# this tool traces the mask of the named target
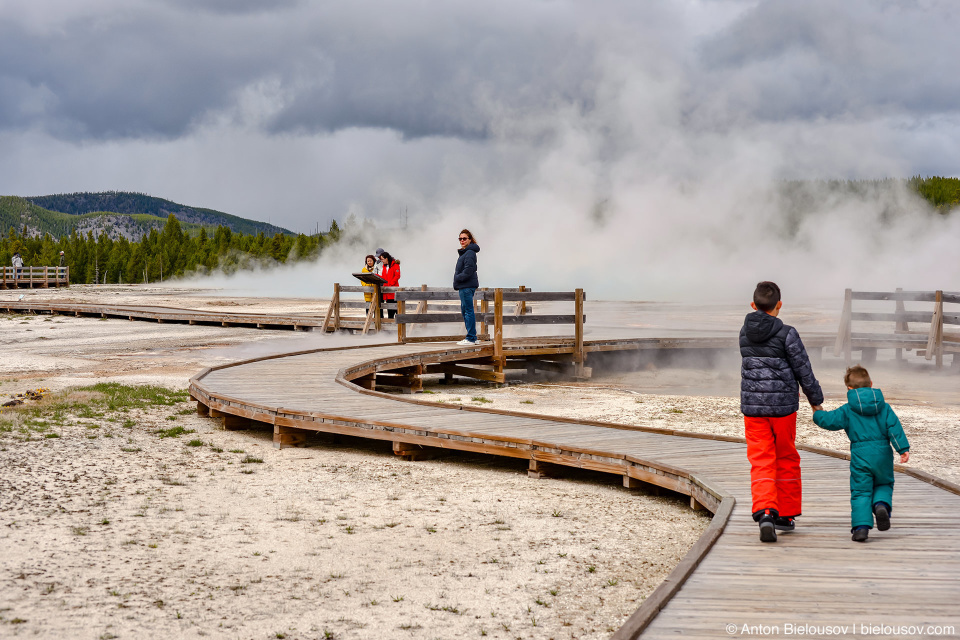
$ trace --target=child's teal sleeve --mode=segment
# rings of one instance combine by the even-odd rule
[[[831,411],[820,410],[813,413],[813,420],[818,426],[827,430],[835,431],[844,430],[848,427],[846,412],[847,405],[844,405],[839,408]]]
[[[910,446],[899,419],[889,405],[885,405],[884,416],[883,416],[888,438],[896,451],[901,454],[909,450]]]

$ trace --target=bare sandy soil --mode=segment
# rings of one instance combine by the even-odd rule
[[[271,352],[339,344],[338,339],[317,335],[95,319],[0,314],[0,394],[3,400],[30,389],[51,388],[54,396],[0,416],[0,581],[0,636],[58,638],[222,637],[227,638],[418,638],[487,636],[497,638],[602,638],[622,623],[657,586],[709,524],[709,519],[687,509],[682,501],[626,491],[615,480],[586,474],[563,480],[530,480],[517,462],[458,455],[423,462],[402,462],[381,446],[348,440],[319,439],[303,449],[274,450],[268,432],[223,432],[215,420],[198,417],[184,397],[169,405],[152,403],[110,410],[95,392],[70,389],[107,381],[185,389],[187,379],[205,366]],[[188,295],[186,291],[77,287],[33,293],[59,299],[271,312],[324,312],[321,301],[228,299]],[[186,431],[177,437],[161,437],[161,431],[179,426]],[[51,406],[58,400],[72,404],[58,414]]]

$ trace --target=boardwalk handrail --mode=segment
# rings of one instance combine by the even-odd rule
[[[69,286],[69,266],[26,266],[22,267],[4,266],[0,268],[0,289],[15,288],[41,288]]]
[[[835,356],[844,355],[847,362],[852,362],[852,349],[862,349],[865,361],[873,361],[877,348],[895,348],[897,360],[902,358],[903,349],[911,350],[915,348],[928,360],[936,358],[936,368],[942,368],[944,352],[953,352],[953,366],[960,371],[960,333],[944,333],[944,325],[960,326],[960,312],[944,314],[944,304],[960,304],[960,292],[930,291],[905,291],[898,289],[893,292],[869,292],[846,289],[843,310],[834,351]],[[896,303],[893,312],[866,312],[853,310],[854,300],[865,301],[891,301]],[[883,322],[896,324],[893,333],[853,332],[853,322]],[[904,302],[934,303],[930,311],[906,310]],[[911,322],[929,324],[924,331],[913,331],[908,327]]]
[[[400,313],[400,293],[416,293],[424,296],[416,299],[418,303],[416,313],[422,315],[430,313],[430,319],[415,322],[419,324],[434,322],[460,322],[459,305],[449,304],[455,301],[459,302],[459,293],[451,287],[429,287],[425,284],[417,288],[405,287],[387,287],[377,284],[367,286],[334,284],[332,298],[325,315],[322,331],[335,332],[343,329],[358,330],[364,335],[370,331],[381,331],[384,324],[398,324],[395,318],[381,318],[383,310]],[[478,315],[487,313],[486,303],[479,294],[475,299],[475,310]],[[458,336],[433,336],[422,340],[442,341],[462,339],[462,334]],[[529,304],[518,301],[516,315],[525,315],[529,310]],[[342,294],[364,294],[372,296],[369,302],[359,296],[349,297]],[[529,290],[522,286],[504,290],[511,292],[521,292]],[[395,294],[396,300],[383,301],[383,294]],[[347,315],[354,311],[363,309],[362,315]],[[481,334],[486,338],[486,324],[481,327]],[[407,338],[411,342],[419,340]]]
[[[495,372],[502,375],[506,364],[503,348],[503,328],[505,324],[522,325],[545,324],[574,324],[574,345],[573,356],[576,369],[575,377],[584,377],[583,327],[585,320],[583,309],[585,298],[582,288],[571,292],[540,292],[528,291],[522,288],[514,290],[499,288],[478,290],[476,296],[481,301],[481,311],[477,316],[482,325],[482,333],[489,324],[493,326],[492,336],[494,345],[493,363]],[[438,314],[422,313],[406,313],[406,302],[418,302],[420,306],[425,305],[428,300],[449,299],[445,296],[456,295],[459,300],[459,292],[421,290],[417,291],[404,291],[396,293],[398,309],[396,320],[398,327],[398,342],[407,343],[406,325],[414,323],[429,323],[462,322],[462,316],[459,312]],[[526,304],[530,302],[555,302],[560,301],[574,301],[574,313],[566,315],[522,314]],[[504,304],[508,302],[517,303],[517,314],[505,315]],[[493,301],[492,312],[489,305]]]

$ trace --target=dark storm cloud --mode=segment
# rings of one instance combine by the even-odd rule
[[[352,127],[391,128],[406,137],[447,136],[469,139],[490,137],[504,122],[535,121],[540,114],[567,111],[586,115],[625,87],[643,97],[650,70],[676,76],[664,110],[679,113],[681,125],[710,130],[755,122],[955,114],[960,100],[960,79],[950,66],[960,55],[960,45],[951,30],[957,16],[951,4],[910,2],[762,2],[744,11],[742,2],[698,3],[691,15],[729,14],[732,19],[690,27],[676,2],[608,2],[586,5],[564,2],[314,2],[250,0],[167,0],[163,3],[121,3],[116,6],[85,3],[64,17],[52,10],[38,22],[0,14],[0,130],[40,130],[68,140],[183,137],[210,119],[225,119],[274,133],[323,133]]]
[[[202,11],[225,14],[236,14],[257,13],[291,8],[301,4],[302,0],[163,0],[165,4],[189,11]]]
[[[578,45],[573,23],[545,15],[543,20],[530,20],[503,8],[489,12],[454,4],[412,8],[360,3],[316,9],[313,5],[245,15],[216,15],[173,0],[163,9],[143,7],[108,16],[81,16],[49,30],[31,29],[15,21],[2,21],[0,40],[0,128],[38,127],[64,138],[181,137],[206,118],[225,113],[242,118],[243,98],[263,101],[259,124],[273,131],[332,131],[347,127],[379,127],[395,129],[407,136],[448,135],[467,138],[486,136],[494,115],[538,108],[553,101],[587,104],[590,94],[591,50]],[[230,3],[208,1],[200,6],[217,11]],[[242,2],[248,10],[261,9],[264,3]]]
[[[960,56],[960,40],[954,35],[960,8],[955,3],[927,2],[881,2],[865,0],[838,2],[819,0],[811,2],[763,2],[729,27],[703,43],[700,59],[705,77],[693,102],[702,113],[723,114],[730,118],[756,118],[767,121],[810,120],[825,118],[867,119],[884,116],[920,116],[957,111],[960,106],[960,77],[955,72],[955,62]]]

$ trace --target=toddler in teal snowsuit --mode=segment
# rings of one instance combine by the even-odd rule
[[[822,428],[834,431],[845,430],[851,442],[850,474],[852,535],[854,541],[865,542],[876,518],[878,531],[889,530],[894,480],[893,457],[890,450],[891,446],[900,454],[900,463],[909,461],[909,444],[898,417],[884,399],[880,390],[872,388],[872,382],[866,369],[858,365],[847,369],[845,376],[848,403],[833,411],[814,411],[813,421]]]

